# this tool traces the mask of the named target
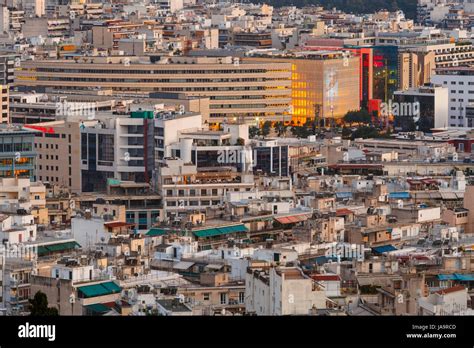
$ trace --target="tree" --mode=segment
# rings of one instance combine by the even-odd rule
[[[378,138],[380,134],[379,133],[377,129],[373,127],[368,127],[364,126],[366,127],[361,127],[357,129],[353,132],[351,137],[353,140],[357,138],[364,138],[362,139],[371,138]]]
[[[350,128],[343,127],[341,132],[342,138],[347,139],[349,139],[352,133]]]
[[[287,127],[284,122],[276,122],[274,126],[274,128],[277,133],[279,137],[285,134],[286,132]]]
[[[255,138],[258,134],[259,136],[259,128],[254,126],[250,126],[252,127],[249,127],[249,134],[250,138]]]
[[[298,138],[306,138],[310,135],[311,135],[310,131],[305,127],[301,126],[293,126],[295,127],[291,127],[291,131],[294,136]]]
[[[46,294],[40,291],[39,291],[35,294],[34,298],[29,300],[30,304],[30,315],[33,316],[58,316],[59,314],[57,308],[52,308],[48,307],[48,302]]]
[[[359,124],[357,125],[364,124],[370,124],[371,122],[371,117],[367,110],[366,109],[362,109],[358,111],[351,111],[347,112],[343,119],[345,123],[353,124],[354,123]]]
[[[270,134],[271,126],[271,121],[265,121],[261,129],[260,134],[264,136],[265,137],[269,135]]]

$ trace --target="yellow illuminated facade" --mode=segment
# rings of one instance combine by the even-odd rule
[[[316,115],[320,118],[331,118],[338,119],[343,117],[348,111],[360,109],[360,65],[358,56],[344,57],[340,52],[336,52],[332,55],[326,54],[314,57],[283,58],[277,57],[267,57],[251,58],[259,61],[284,62],[291,62],[291,86],[292,120],[294,124],[303,124],[308,120],[314,120]]]

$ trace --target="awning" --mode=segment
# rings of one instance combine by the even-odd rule
[[[408,192],[392,192],[387,196],[391,199],[409,199],[410,197],[410,193]]]
[[[276,221],[282,224],[287,224],[296,223],[300,222],[305,221],[309,218],[308,217],[307,215],[293,215],[289,216],[279,217],[275,218]]]
[[[438,274],[437,276],[438,280],[442,281],[451,280],[455,280],[455,278],[454,274]]]
[[[373,251],[376,253],[381,254],[383,253],[393,251],[398,249],[393,246],[394,245],[384,245],[386,246],[373,247],[372,250]]]
[[[68,242],[55,244],[43,245],[38,246],[38,256],[42,256],[49,253],[60,252],[74,249],[81,246],[78,243],[74,241],[75,242]]]
[[[192,262],[181,261],[174,265],[173,264],[173,269],[180,270],[184,271],[187,270],[195,264],[196,263]]]
[[[342,199],[351,198],[352,198],[353,195],[352,192],[336,192],[336,198]]]
[[[220,235],[224,235],[234,233],[241,233],[248,232],[248,229],[244,226],[246,225],[241,224],[241,225],[226,226],[226,227],[211,228],[195,231],[193,231],[193,233],[196,237],[200,238],[207,237],[211,237]]]
[[[167,230],[158,228],[151,228],[145,235],[149,237],[162,236],[167,234],[167,233],[171,232],[171,230]]]
[[[96,303],[98,304],[93,304],[84,306],[86,309],[92,312],[99,314],[104,314],[110,311],[111,309],[103,304],[101,303]]]
[[[445,280],[464,281],[474,281],[474,274],[463,274],[456,273],[452,274],[440,274],[437,276],[439,280],[443,281]]]
[[[119,293],[122,290],[121,287],[116,284],[112,281],[108,282],[97,284],[79,287],[78,286],[78,291],[82,293],[83,294],[85,298],[89,298],[94,297],[107,295],[115,293]]]

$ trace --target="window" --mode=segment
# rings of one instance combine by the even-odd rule
[[[210,293],[204,293],[203,296],[203,300],[205,301],[209,301],[210,299]]]
[[[220,304],[225,305],[223,304],[227,304],[227,293],[220,293]]]
[[[244,303],[245,299],[245,292],[239,292],[239,302],[240,304]]]

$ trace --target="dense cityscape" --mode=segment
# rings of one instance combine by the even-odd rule
[[[261,3],[196,0],[5,0],[0,3],[0,316],[468,316],[474,314],[474,50],[474,1],[421,0],[406,14],[401,7],[364,12],[305,1],[299,7],[280,1]]]

